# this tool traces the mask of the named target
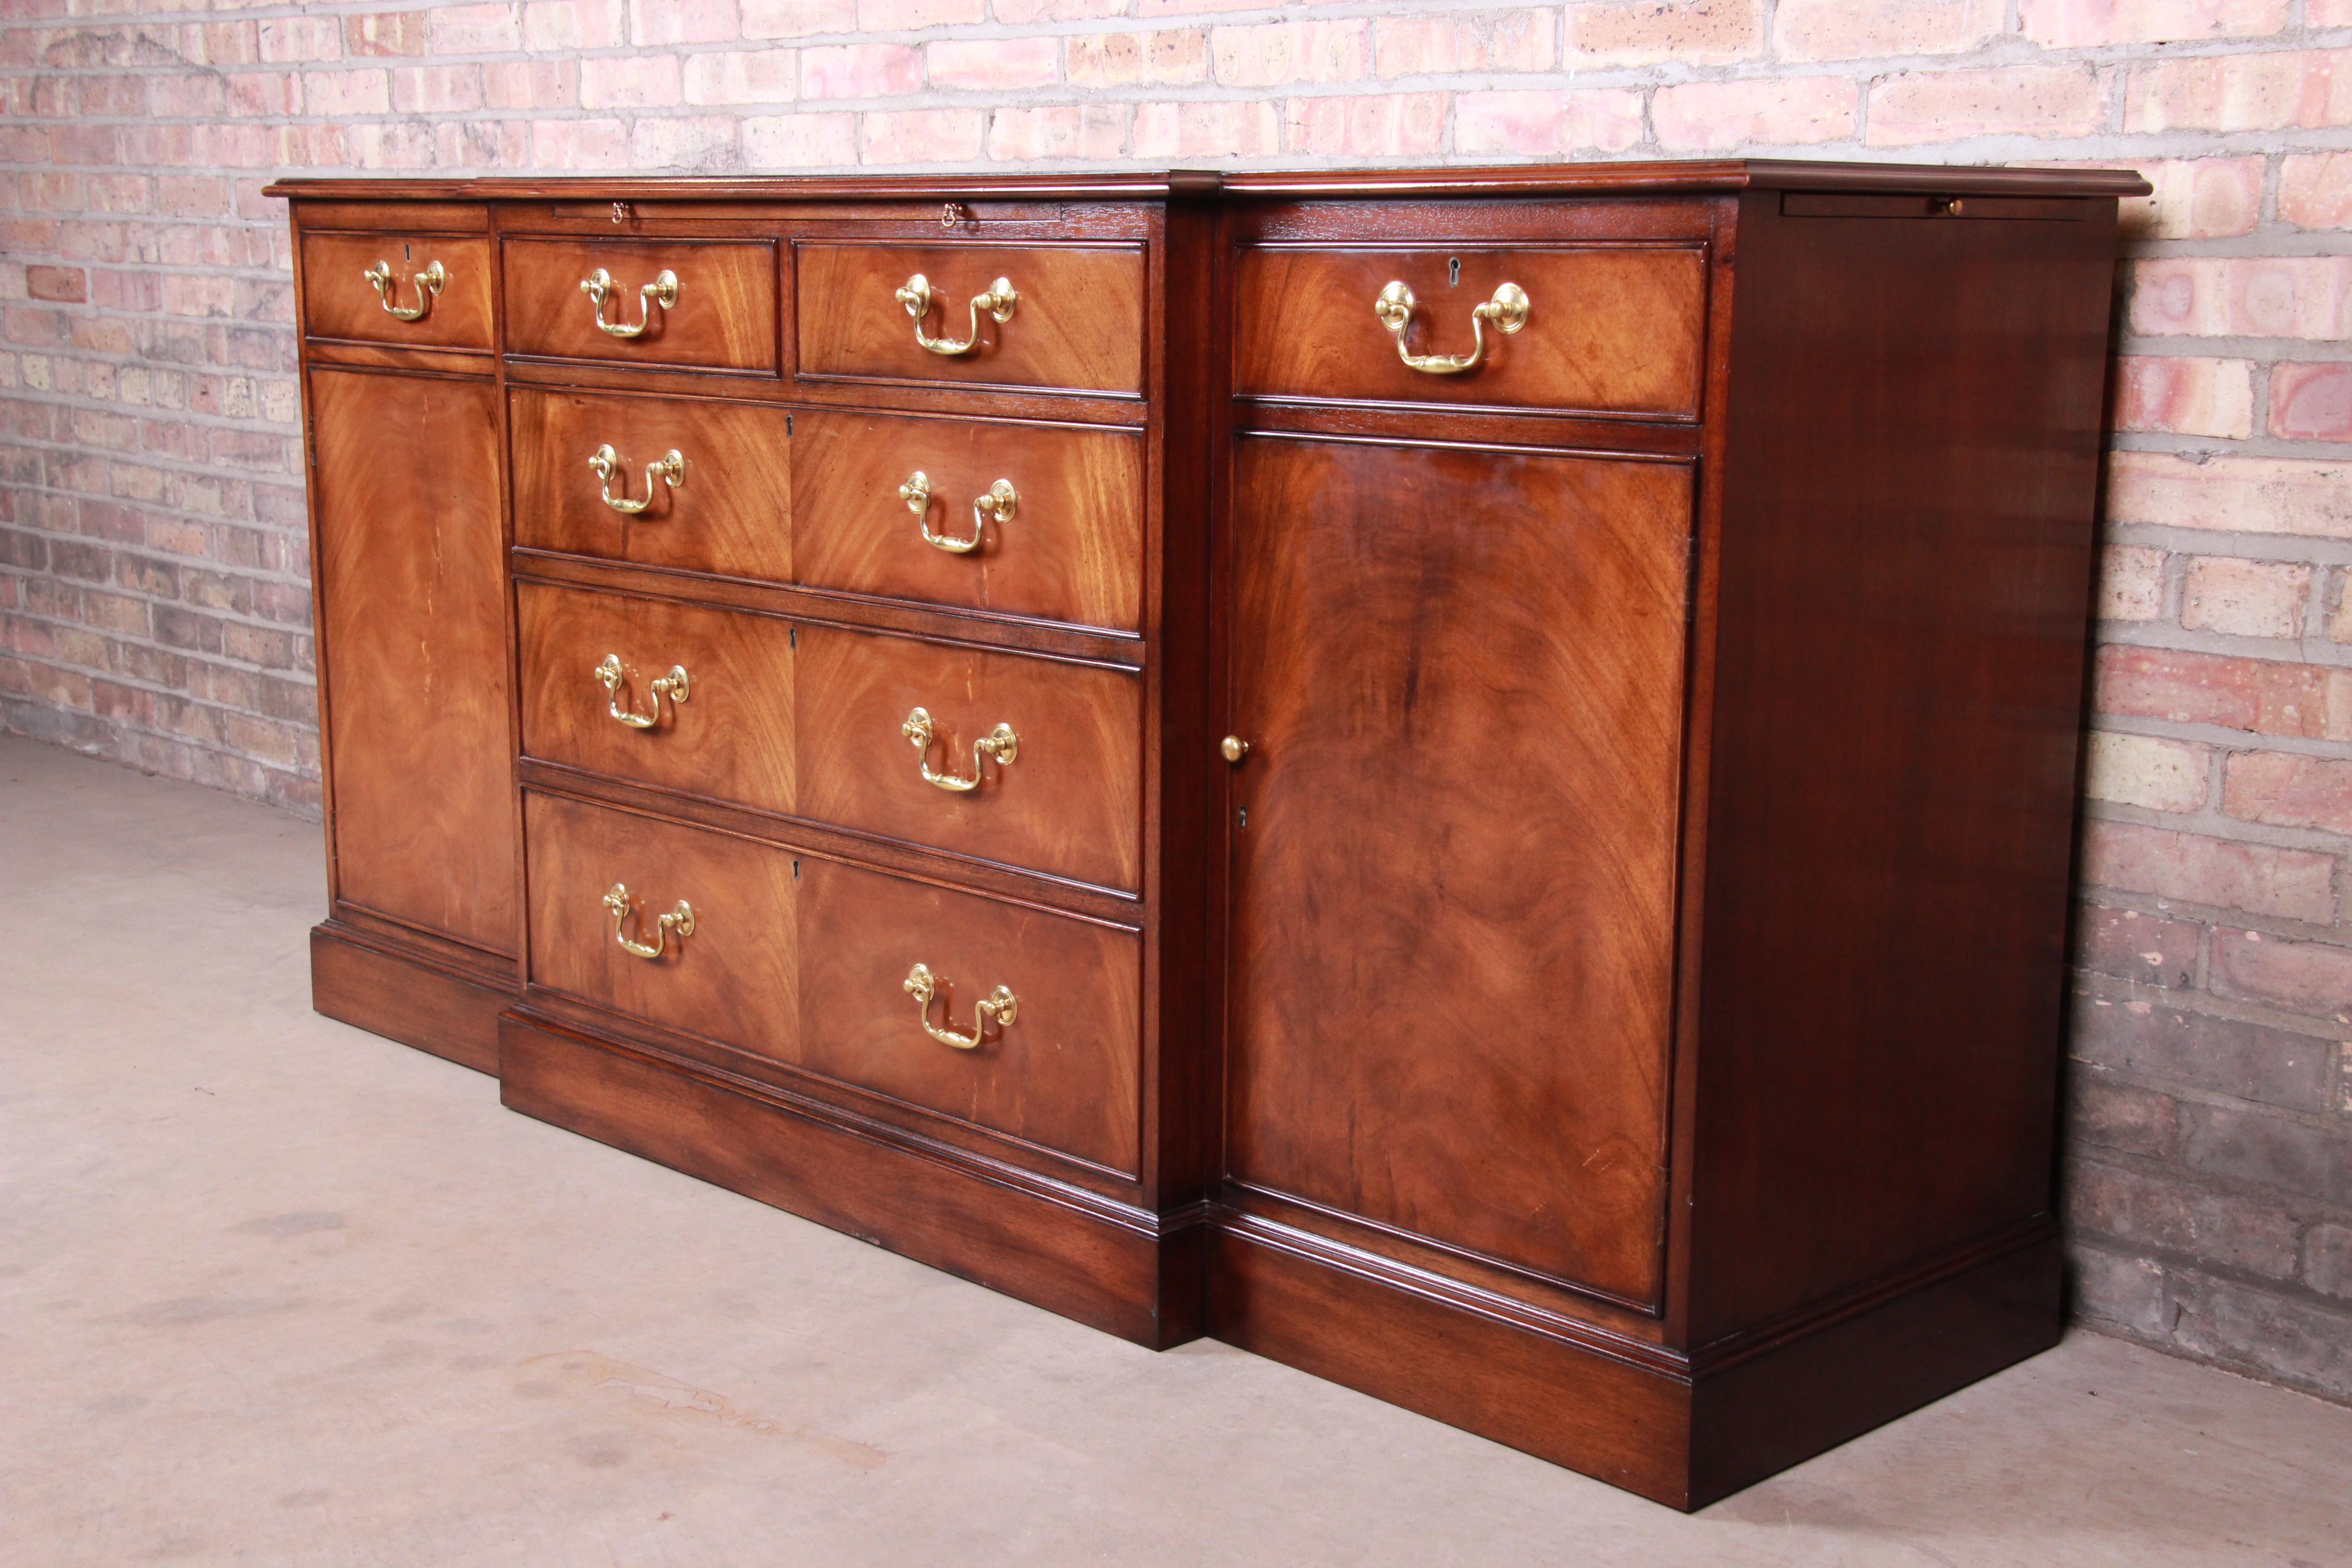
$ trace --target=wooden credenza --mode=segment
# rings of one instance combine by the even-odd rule
[[[2062,1319],[2053,1173],[2063,944],[2116,200],[2147,188],[2128,174],[1738,163],[1415,173],[820,180],[291,181],[312,513],[332,907],[312,946],[320,1010],[497,1074],[505,1103],[1154,1347],[1211,1333],[1683,1508],[1698,1506],[2053,1342]]]

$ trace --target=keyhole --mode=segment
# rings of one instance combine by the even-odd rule
[[[404,262],[413,260],[413,246],[411,242],[404,242]]]
[[[1448,262],[1449,277],[1449,287],[1458,287],[1461,268],[1461,263],[1459,258],[1451,258]]]
[[[1245,806],[1238,809],[1238,828],[1245,830],[1247,824],[1247,811]]]

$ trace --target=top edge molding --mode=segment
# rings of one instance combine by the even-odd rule
[[[272,183],[262,194],[287,199],[343,201],[728,201],[801,199],[884,201],[941,198],[1021,200],[1168,201],[1224,195],[1237,198],[1502,196],[1593,194],[1715,193],[1760,189],[1922,194],[2126,197],[2148,195],[2153,188],[2134,171],[1773,160],[1718,160],[1410,169],[1071,174],[1066,175],[693,176],[404,178],[289,178]]]

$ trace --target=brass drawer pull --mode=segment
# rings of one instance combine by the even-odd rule
[[[625,467],[613,445],[601,445],[587,461],[600,481],[603,502],[616,512],[634,515],[646,510],[655,497],[657,479],[673,489],[682,483],[685,466],[681,452],[672,448],[660,458],[646,465],[646,497],[634,500],[614,494],[611,486],[612,476]]]
[[[1007,987],[999,984],[987,998],[975,1005],[976,1022],[972,1032],[968,1037],[930,1024],[929,1008],[940,984],[927,965],[917,963],[903,984],[903,989],[918,1001],[923,1028],[934,1040],[958,1049],[971,1050],[982,1045],[992,1022],[1000,1028],[1016,1021],[1018,1000]]]
[[[415,321],[425,316],[433,300],[446,287],[447,275],[442,263],[437,259],[430,262],[425,270],[412,276],[417,293],[417,303],[412,308],[394,304],[395,286],[390,261],[381,260],[363,271],[363,278],[374,288],[383,309],[395,319],[404,321]]]
[[[984,541],[987,524],[992,518],[1000,524],[1011,519],[1018,504],[1017,491],[1008,479],[997,479],[987,493],[974,499],[972,505],[975,522],[974,535],[966,540],[934,532],[929,525],[928,516],[932,491],[927,473],[918,470],[898,489],[898,494],[919,521],[922,539],[933,547],[961,555],[978,550]]]
[[[902,732],[916,748],[923,781],[945,790],[961,793],[977,789],[982,782],[985,761],[992,756],[1001,766],[1017,760],[1019,739],[1009,724],[999,723],[990,734],[973,742],[974,774],[969,778],[934,773],[929,763],[929,752],[935,738],[934,722],[925,708],[914,708],[902,725]]]
[[[631,939],[627,933],[633,904],[630,893],[625,883],[615,883],[601,900],[614,918],[615,941],[624,951],[646,960],[661,958],[672,932],[682,939],[694,933],[697,918],[690,905],[681,899],[670,912],[658,916],[656,922],[656,941],[649,945]]]
[[[619,692],[625,678],[623,663],[617,654],[608,654],[593,673],[609,692],[608,710],[610,717],[627,727],[641,730],[651,729],[659,721],[661,700],[667,696],[672,703],[672,718],[676,718],[676,705],[689,699],[689,677],[682,666],[673,666],[667,674],[648,683],[652,711],[646,715],[622,709]]]
[[[1373,307],[1378,319],[1392,333],[1400,359],[1409,367],[1426,374],[1449,374],[1470,371],[1481,363],[1486,345],[1485,325],[1491,321],[1501,334],[1514,334],[1526,324],[1531,305],[1528,296],[1517,284],[1507,282],[1499,286],[1491,299],[1473,310],[1474,348],[1468,356],[1415,355],[1406,346],[1406,333],[1417,301],[1411,289],[1401,280],[1391,280],[1382,289]]]
[[[1013,319],[1018,296],[1007,278],[996,279],[986,291],[971,299],[971,324],[966,341],[955,342],[926,336],[922,322],[930,310],[934,298],[931,286],[924,275],[917,273],[895,295],[914,320],[914,339],[919,346],[939,355],[958,356],[971,353],[980,343],[980,322],[983,310],[1001,325]]]
[[[614,281],[607,270],[598,267],[579,287],[593,301],[596,324],[604,333],[616,338],[634,339],[645,332],[653,321],[652,310],[657,305],[666,310],[676,306],[680,289],[679,280],[674,272],[664,268],[653,281],[640,287],[641,319],[635,325],[604,320],[605,298],[615,290]]]

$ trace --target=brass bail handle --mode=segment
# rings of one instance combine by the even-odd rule
[[[627,933],[633,904],[632,896],[625,884],[616,882],[604,897],[603,903],[614,918],[615,941],[623,950],[642,959],[656,960],[662,956],[672,933],[682,939],[694,933],[696,915],[688,902],[680,899],[671,911],[656,917],[655,941],[649,944],[631,938]]]
[[[933,720],[925,708],[916,707],[902,724],[901,732],[915,747],[923,781],[945,790],[960,793],[976,790],[982,782],[985,762],[992,757],[1002,766],[1014,762],[1018,754],[1019,739],[1009,724],[999,723],[989,734],[973,742],[974,774],[968,778],[932,772],[928,756],[936,736]]]
[[[959,356],[970,353],[980,344],[981,319],[984,312],[1001,325],[1013,319],[1019,296],[1007,278],[997,278],[983,293],[974,296],[970,302],[970,327],[965,341],[958,342],[926,335],[923,323],[934,302],[933,288],[924,274],[917,273],[895,295],[913,320],[915,342],[928,352],[948,356]]]
[[[1467,356],[1415,355],[1407,348],[1407,333],[1417,301],[1411,288],[1401,280],[1391,280],[1381,290],[1373,306],[1376,316],[1392,335],[1400,359],[1411,369],[1431,374],[1454,374],[1471,370],[1481,363],[1488,345],[1484,328],[1490,322],[1503,334],[1516,333],[1527,323],[1531,305],[1528,296],[1516,283],[1501,283],[1490,300],[1474,308],[1474,349]]]
[[[412,279],[417,292],[417,303],[412,307],[398,306],[393,301],[396,288],[390,261],[382,259],[363,271],[363,277],[377,292],[382,308],[395,319],[404,321],[415,321],[426,315],[433,300],[446,287],[447,275],[443,264],[437,259],[431,261],[423,271],[414,274]]]
[[[922,1026],[932,1039],[957,1049],[971,1050],[981,1047],[992,1023],[1000,1028],[1015,1021],[1018,1009],[1017,997],[1002,984],[975,1006],[975,1022],[970,1036],[958,1033],[950,1026],[942,1028],[930,1023],[929,1010],[940,983],[926,964],[917,963],[901,987],[918,1002]]]
[[[924,542],[950,553],[965,554],[978,550],[984,542],[987,525],[992,519],[1000,524],[1010,520],[1018,505],[1018,494],[1010,480],[999,479],[987,492],[972,500],[974,531],[969,540],[933,531],[928,520],[932,489],[928,474],[917,469],[898,489],[898,495],[918,519]]]
[[[596,326],[607,335],[622,339],[634,339],[644,333],[654,321],[652,310],[657,306],[666,310],[676,306],[680,291],[680,282],[673,271],[664,268],[653,281],[640,287],[641,317],[635,325],[605,320],[605,300],[617,289],[610,272],[600,267],[580,283],[581,290],[592,300]]]
[[[685,464],[681,452],[671,448],[659,458],[646,464],[646,493],[643,499],[630,500],[624,495],[615,496],[612,487],[612,477],[625,467],[613,445],[600,445],[586,462],[599,479],[604,504],[621,514],[634,515],[646,511],[655,498],[657,480],[673,489],[684,481]],[[625,475],[622,483],[625,491]]]
[[[623,664],[618,654],[608,654],[593,672],[608,692],[608,716],[624,725],[637,730],[652,729],[659,721],[662,698],[667,697],[672,704],[672,718],[676,719],[676,705],[690,699],[688,674],[682,666],[674,665],[667,674],[651,681],[647,687],[652,711],[644,715],[623,708],[619,690],[625,678]]]

